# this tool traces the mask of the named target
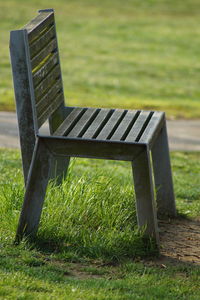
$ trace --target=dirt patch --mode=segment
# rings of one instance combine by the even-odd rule
[[[159,222],[160,233],[161,249],[161,255],[160,259],[164,261],[175,261],[179,262],[190,263],[200,265],[200,220],[198,219],[193,220],[182,218],[181,219],[169,220]]]

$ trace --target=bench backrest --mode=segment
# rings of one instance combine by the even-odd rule
[[[24,175],[25,183],[27,179],[28,173],[32,158],[37,134],[39,129],[46,120],[49,120],[50,133],[53,133],[61,123],[65,116],[64,97],[62,80],[58,48],[55,24],[53,9],[39,11],[39,15],[23,28],[19,30],[11,31],[10,40],[10,49],[14,86],[18,123]]]
[[[31,106],[31,108],[27,108],[27,113],[31,112],[33,117],[34,131],[37,133],[39,129],[46,120],[50,118],[51,115],[57,111],[60,112],[64,106],[64,97],[62,80],[56,32],[54,16],[54,11],[50,9],[39,11],[39,15],[35,18],[23,28],[20,30],[11,31],[10,44],[11,57],[16,100],[17,104],[17,108],[19,111],[22,105]]]

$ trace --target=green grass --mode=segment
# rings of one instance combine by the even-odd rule
[[[0,105],[1,110],[14,110],[13,92],[8,50],[9,30],[19,28],[35,16],[37,9],[55,7],[59,43],[66,99],[67,103],[71,105],[112,107],[155,109],[166,111],[168,117],[200,118],[200,98],[199,81],[200,59],[199,51],[200,43],[199,14],[200,4],[198,0],[172,1],[150,0],[146,1],[134,0],[123,1],[119,0],[71,0],[67,1],[58,0],[54,3],[44,0],[41,5],[39,0],[19,1],[7,0],[0,3],[1,48],[0,59],[1,70]]]
[[[144,259],[156,256],[156,250],[151,242],[144,240],[143,235],[137,231],[130,163],[79,159],[72,162],[67,180],[63,182],[60,190],[53,185],[49,187],[43,210],[42,218],[37,238],[33,244],[29,244],[25,241],[19,246],[13,246],[13,242],[24,192],[20,156],[17,150],[0,149],[0,156],[0,269],[0,299],[99,299],[188,299],[200,299],[199,287],[200,271],[199,267],[174,261],[173,264],[167,264],[164,269],[161,264],[147,264]],[[178,212],[188,217],[199,217],[200,205],[200,181],[199,177],[200,169],[200,153],[172,153],[172,161],[174,181]]]

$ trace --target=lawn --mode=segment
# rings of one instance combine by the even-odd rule
[[[0,299],[91,299],[95,300],[106,299],[196,299],[200,298],[199,282],[200,278],[200,267],[187,263],[182,263],[177,259],[163,264],[157,258],[157,253],[151,241],[146,241],[141,233],[137,231],[134,199],[130,165],[126,162],[114,162],[97,160],[77,159],[72,161],[67,179],[63,183],[60,189],[56,188],[53,184],[48,189],[37,239],[33,244],[29,244],[25,241],[19,246],[13,246],[13,242],[23,196],[23,181],[19,151],[0,149],[0,209],[1,213],[0,242]],[[178,212],[184,219],[199,217],[200,205],[200,176],[200,153],[172,153],[172,163]]]
[[[9,41],[9,31],[21,27],[35,16],[38,9],[51,7],[55,8],[61,60],[66,100],[66,102],[70,105],[113,107],[153,109],[166,111],[168,118],[200,118],[200,92],[199,87],[200,53],[199,55],[200,41],[199,14],[200,4],[198,0],[171,1],[151,0],[146,1],[134,0],[123,1],[119,0],[67,0],[48,1],[28,0],[8,0],[0,2],[1,49],[0,56],[1,73],[0,78],[0,110],[15,110],[14,103],[8,45]]]

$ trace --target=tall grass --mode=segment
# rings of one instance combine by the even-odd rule
[[[49,186],[46,197],[42,215],[41,223],[35,245],[45,248],[49,246],[57,247],[66,251],[75,253],[80,256],[86,256],[94,258],[102,258],[114,261],[123,258],[149,255],[157,252],[154,242],[143,237],[143,233],[138,230],[137,226],[133,185],[130,172],[131,166],[126,163],[104,163],[101,169],[99,162],[94,161],[90,168],[87,160],[82,160],[82,164],[71,164],[67,178],[60,187],[55,186],[53,181]],[[12,238],[15,230],[23,197],[23,186],[22,175],[18,172],[19,181],[14,182],[12,177],[8,176],[1,184],[1,202],[0,206],[4,227],[8,226],[12,232]]]
[[[67,253],[70,252],[75,253],[80,256],[86,256],[95,258],[100,257],[113,260],[119,260],[126,257],[132,257],[149,255],[155,253],[156,250],[152,242],[144,239],[143,234],[137,230],[134,192],[130,164],[126,162],[114,162],[98,160],[77,159],[73,161],[69,169],[67,178],[60,187],[55,186],[53,182],[49,185],[45,201],[36,244],[38,247],[49,248],[53,247],[58,248]],[[20,165],[19,152],[8,151],[0,151],[0,196],[1,226],[0,231],[2,236],[7,232],[8,238],[13,240],[23,199],[24,188]],[[177,206],[180,213],[189,216],[196,216],[200,210],[199,197],[200,197],[199,180],[200,168],[198,158],[198,153],[189,154],[185,153],[177,153],[172,156],[173,169]]]

